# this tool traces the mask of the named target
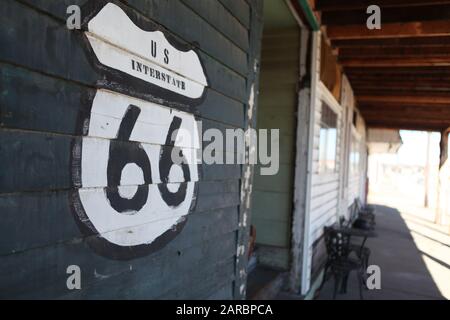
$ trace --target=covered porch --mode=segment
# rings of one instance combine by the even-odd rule
[[[450,1],[377,1],[381,22],[380,28],[368,28],[368,18],[377,11],[368,11],[372,1],[306,0],[287,0],[285,9],[267,6],[262,45],[261,84],[259,100],[258,124],[280,126],[280,112],[289,119],[297,118],[297,123],[285,122],[291,129],[291,154],[280,152],[289,160],[288,179],[282,177],[287,191],[285,211],[254,207],[252,218],[257,230],[256,243],[259,250],[258,260],[265,269],[261,273],[271,284],[258,285],[256,291],[266,288],[267,295],[258,294],[253,297],[268,298],[279,289],[278,298],[297,299],[327,299],[332,297],[333,281],[329,281],[321,291],[317,290],[325,263],[324,228],[349,218],[356,202],[371,203],[376,206],[376,238],[369,239],[366,246],[371,250],[370,263],[381,268],[382,286],[381,290],[365,290],[364,299],[448,299],[450,295],[450,239],[448,226],[450,189],[450,174],[448,156],[448,142],[450,123]],[[400,202],[387,202],[377,197],[367,198],[370,181],[367,180],[370,151],[370,130],[386,130],[398,135],[401,130],[433,132],[440,136],[437,186],[436,214],[424,208],[405,206]],[[347,294],[338,295],[338,299],[359,299],[358,282],[351,275]],[[264,237],[275,235],[275,222],[283,221],[282,241],[268,243]],[[274,178],[263,185],[256,177],[255,190],[259,191],[268,185],[275,187]],[[279,58],[280,51],[273,48],[271,43],[282,44],[283,59]],[[265,228],[261,227],[260,220],[269,218],[273,221]],[[286,82],[273,81],[273,66],[278,72],[276,79],[282,78]],[[281,87],[290,99],[281,100],[279,93]],[[287,83],[286,70],[292,71],[295,76]],[[418,147],[413,156],[428,152]],[[289,27],[280,25],[279,21],[292,23]],[[380,141],[392,147],[391,141]],[[274,51],[278,57],[271,61]],[[270,211],[270,218],[264,211]],[[264,250],[268,246],[273,250]]]
[[[440,157],[438,165],[437,201],[433,196],[424,207],[408,205],[388,193],[370,195],[368,201],[376,206],[377,216],[376,231],[379,236],[368,240],[367,246],[371,251],[371,262],[381,268],[382,290],[365,290],[364,299],[448,299],[450,295],[450,239],[448,225],[449,174],[448,143],[450,120],[450,44],[450,1],[353,1],[309,0],[310,18],[320,29],[343,71],[347,75],[355,96],[356,104],[365,121],[367,129],[414,130],[440,133]],[[338,299],[359,299],[357,280],[350,278],[347,294],[338,295]],[[333,281],[329,281],[321,291],[315,293],[318,299],[332,298]],[[369,28],[370,17],[378,14],[380,26]],[[418,146],[414,156],[418,157],[430,151]],[[429,166],[424,173],[425,185],[429,184]],[[435,210],[428,209],[431,202]]]
[[[371,300],[405,300],[450,299],[450,243],[450,238],[445,227],[436,226],[431,220],[433,213],[425,211],[410,212],[408,209],[396,208],[384,205],[376,205],[377,223],[376,231],[379,236],[368,240],[367,246],[371,251],[370,263],[378,265],[381,271],[381,290],[363,290],[364,299]],[[347,293],[337,295],[336,299],[343,300],[352,300],[359,299],[359,293],[355,274],[350,274]],[[333,291],[333,280],[326,282],[322,290],[318,292],[316,298],[320,300],[327,299],[332,299]]]

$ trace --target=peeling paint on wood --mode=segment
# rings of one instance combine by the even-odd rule
[[[253,0],[251,7],[244,1],[212,1],[205,5],[198,5],[186,0],[163,1],[153,0],[106,1],[10,0],[0,7],[4,27],[0,31],[0,104],[1,112],[0,137],[0,166],[10,168],[0,173],[0,210],[2,214],[0,256],[1,298],[61,298],[65,299],[144,298],[241,298],[245,295],[246,237],[249,215],[249,200],[241,192],[251,192],[251,171],[240,165],[196,165],[195,152],[201,146],[196,138],[208,128],[245,128],[254,120],[256,111],[259,35],[262,28],[261,1]],[[83,29],[70,32],[65,25],[67,4],[77,4],[83,8]],[[82,290],[71,292],[66,288],[66,266],[78,264],[82,271]],[[191,161],[184,166],[171,166],[165,155],[177,148]],[[160,81],[148,75],[137,74],[147,66],[159,71]],[[167,136],[176,129],[183,139],[168,140]],[[210,18],[215,9],[222,15],[216,22]],[[149,252],[138,252],[141,245],[153,247]],[[202,120],[202,128],[196,128],[196,120]],[[153,57],[152,39],[158,53]],[[163,86],[162,72],[168,85]],[[120,27],[104,28],[119,23]]]

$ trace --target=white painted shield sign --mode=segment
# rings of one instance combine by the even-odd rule
[[[73,148],[73,178],[80,187],[73,195],[73,205],[77,220],[82,229],[97,236],[90,244],[105,256],[122,259],[132,258],[158,249],[173,239],[182,228],[196,200],[196,184],[199,180],[197,153],[200,147],[199,134],[195,118],[192,114],[104,89],[96,91],[89,116],[83,120],[84,136]],[[168,42],[162,32],[156,31],[150,32],[139,29],[119,6],[108,2],[88,24],[88,30],[85,34],[99,62],[108,67],[190,99],[197,99],[203,95],[207,82],[199,57],[194,51],[179,51]]]
[[[198,55],[192,49],[186,52],[178,50],[167,41],[163,33],[159,31],[148,32],[140,29],[135,25],[121,8],[109,2],[89,23],[86,35],[98,59],[102,64],[181,95],[194,99],[201,97],[207,85],[207,81]]]

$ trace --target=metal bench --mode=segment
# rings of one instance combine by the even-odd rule
[[[352,249],[350,240],[352,235],[349,231],[350,228],[342,228],[336,224],[330,227],[325,227],[324,234],[327,252],[327,263],[326,261],[322,282],[319,288],[319,292],[323,287],[324,283],[332,276],[334,279],[333,299],[335,299],[339,288],[341,293],[345,293],[346,291],[349,274],[353,271],[357,272],[360,298],[363,299],[363,295],[362,292],[365,279],[365,275],[364,260],[360,258],[351,258],[350,256]]]

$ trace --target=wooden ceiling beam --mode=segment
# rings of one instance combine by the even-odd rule
[[[441,122],[426,122],[426,123],[414,121],[413,120],[409,121],[382,119],[378,120],[374,119],[372,120],[367,120],[365,125],[369,128],[380,128],[404,130],[430,131],[438,132],[442,132],[446,127],[447,123]]]
[[[433,86],[445,88],[450,88],[450,78],[439,78],[435,79],[431,78],[421,78],[417,77],[413,78],[382,78],[378,77],[372,78],[367,78],[349,77],[349,80],[352,84],[354,86],[360,85],[377,87],[382,86],[404,85],[408,86]]]
[[[379,74],[369,72],[365,74],[361,74],[347,73],[348,79],[353,82],[370,83],[379,84],[384,81],[391,82],[412,82],[435,83],[440,83],[444,85],[450,85],[450,74]]]
[[[407,122],[425,125],[432,125],[438,127],[447,127],[450,123],[449,119],[419,119],[416,117],[409,117],[407,116],[399,118],[396,118],[389,115],[383,116],[381,115],[377,116],[373,115],[375,116],[366,115],[362,114],[366,122],[376,122],[374,121],[383,122]]]
[[[360,85],[373,86],[377,87],[382,86],[403,85],[410,86],[430,86],[428,85],[444,88],[450,88],[450,77],[422,77],[416,76],[404,77],[404,78],[393,75],[391,78],[387,77],[378,77],[380,76],[373,77],[365,76],[367,77],[349,76],[348,78],[352,85]]]
[[[450,125],[450,119],[426,118],[422,117],[419,119],[416,117],[410,116],[412,117],[400,117],[399,115],[391,114],[387,114],[383,116],[379,116],[367,114],[362,114],[365,121],[368,122],[380,121],[381,122],[388,122],[394,119],[400,122],[411,122],[424,125],[428,124],[433,126],[445,128]]]
[[[380,91],[389,92],[398,92],[396,93],[405,92],[419,92],[425,94],[430,94],[443,93],[450,92],[450,85],[429,84],[407,83],[391,83],[389,82],[385,83],[381,83],[377,86],[376,84],[363,84],[359,83],[351,82],[352,86],[354,92],[359,94],[360,92],[371,93],[375,93]]]
[[[416,6],[431,5],[450,4],[450,0],[378,0],[376,1],[370,0],[316,0],[315,10],[324,11],[342,11],[358,9],[367,8],[369,5],[376,4],[383,8],[396,7],[409,7]]]
[[[373,1],[357,0],[317,0],[317,9],[322,11],[321,17],[325,32],[331,43],[339,51],[339,63],[343,66],[353,88],[358,106],[369,127],[426,130],[438,131],[450,126],[450,1],[379,0],[376,4],[382,8],[382,30],[369,30],[366,26],[367,15],[366,9]]]
[[[374,95],[367,95],[355,93],[358,103],[373,103],[386,104],[409,105],[434,106],[438,105],[443,106],[450,106],[450,95],[436,94],[431,95],[415,94],[391,95],[387,95],[382,92],[378,92],[378,94]]]
[[[408,113],[413,112],[425,112],[435,114],[440,113],[450,115],[450,106],[430,106],[416,105],[412,104],[410,105],[388,104],[379,104],[363,103],[358,104],[358,109],[362,112],[371,111],[378,112],[382,113],[391,111],[398,112]]]
[[[395,67],[397,68],[389,67],[384,67],[374,68],[368,69],[364,67],[347,67],[345,70],[347,75],[368,75],[366,74],[375,75],[384,75],[382,76],[391,75],[442,75],[446,75],[450,74],[450,67],[434,66],[429,66],[425,67],[421,66],[416,66],[414,67]]]
[[[439,101],[443,101],[445,102],[450,101],[450,92],[433,93],[432,96],[428,97],[429,92],[425,90],[420,90],[414,91],[409,89],[404,91],[394,90],[378,90],[377,92],[379,96],[384,97],[404,97],[408,99],[410,97],[419,98],[423,98],[427,101],[430,99],[434,99]],[[374,90],[358,90],[355,94],[359,96],[371,96]]]
[[[391,120],[381,121],[374,120],[370,121],[366,121],[367,127],[372,128],[389,129],[408,130],[431,131],[439,132],[445,129],[445,124],[434,124],[426,123],[426,124],[418,122],[413,122],[399,121]]]
[[[364,88],[380,88],[380,89],[392,87],[398,87],[402,88],[411,89],[420,88],[443,89],[450,90],[450,78],[443,80],[416,79],[412,80],[398,79],[375,79],[377,80],[369,79],[360,79],[356,80],[352,78],[348,78],[353,88],[361,89]]]
[[[349,80],[362,81],[374,81],[376,82],[388,80],[397,81],[437,81],[448,81],[450,78],[450,73],[416,73],[412,70],[408,73],[399,73],[391,72],[393,73],[379,71],[379,68],[373,67],[371,68],[366,68],[366,73],[353,72],[353,68],[345,68],[345,73]]]
[[[343,58],[354,57],[400,57],[398,58],[407,57],[417,57],[450,56],[450,46],[441,46],[435,45],[437,46],[419,47],[421,46],[399,47],[390,47],[386,48],[380,47],[369,47],[339,48],[339,56]]]
[[[422,57],[410,57],[408,56],[396,58],[383,57],[379,58],[339,58],[339,62],[344,68],[349,67],[363,67],[367,68],[380,67],[405,67],[428,66],[450,66],[450,56],[446,55],[444,56]]]
[[[331,42],[333,47],[343,48],[364,47],[407,47],[411,46],[415,47],[440,46],[450,46],[450,36],[437,36],[435,37],[412,37],[404,38],[366,39],[335,40]]]
[[[446,36],[450,35],[450,20],[445,20],[441,21],[430,21],[418,22],[396,23],[383,23],[381,29],[369,30],[365,24],[361,25],[335,26],[327,26],[327,35],[332,40],[357,39],[375,39],[409,37],[442,36]]]
[[[418,119],[417,117],[411,116],[395,117],[395,115],[385,114],[387,115],[375,115],[367,113],[362,113],[363,116],[366,122],[372,122],[376,121],[383,122],[389,122],[393,121],[398,122],[410,122],[425,125],[427,124],[439,127],[448,127],[450,124],[450,119],[426,118],[422,118]]]
[[[402,7],[391,8],[384,6],[380,6],[381,10],[382,24],[395,23],[403,23],[408,22],[450,20],[450,4],[445,4],[443,5],[428,5],[424,6]],[[369,15],[366,12],[366,7],[355,10],[337,11],[322,12],[322,24],[329,26],[360,25],[366,26],[366,22]]]
[[[416,110],[404,112],[400,111],[392,110],[375,110],[361,110],[361,113],[366,121],[375,120],[385,120],[392,119],[413,120],[417,121],[419,118],[421,122],[432,122],[447,123],[450,125],[450,113],[435,113],[423,111]]]
[[[383,101],[382,99],[378,100],[375,100],[370,97],[360,96],[361,100],[357,103],[358,108],[400,108],[404,107],[417,108],[438,108],[438,110],[443,110],[439,108],[450,108],[450,105],[446,103],[438,103],[440,102],[432,103],[428,102],[430,101],[425,101],[425,103],[421,102],[413,101],[413,97],[412,97],[406,101],[408,103],[401,103],[405,100],[398,101],[400,100],[393,100],[389,101],[389,99]],[[379,103],[382,102],[382,104]]]

